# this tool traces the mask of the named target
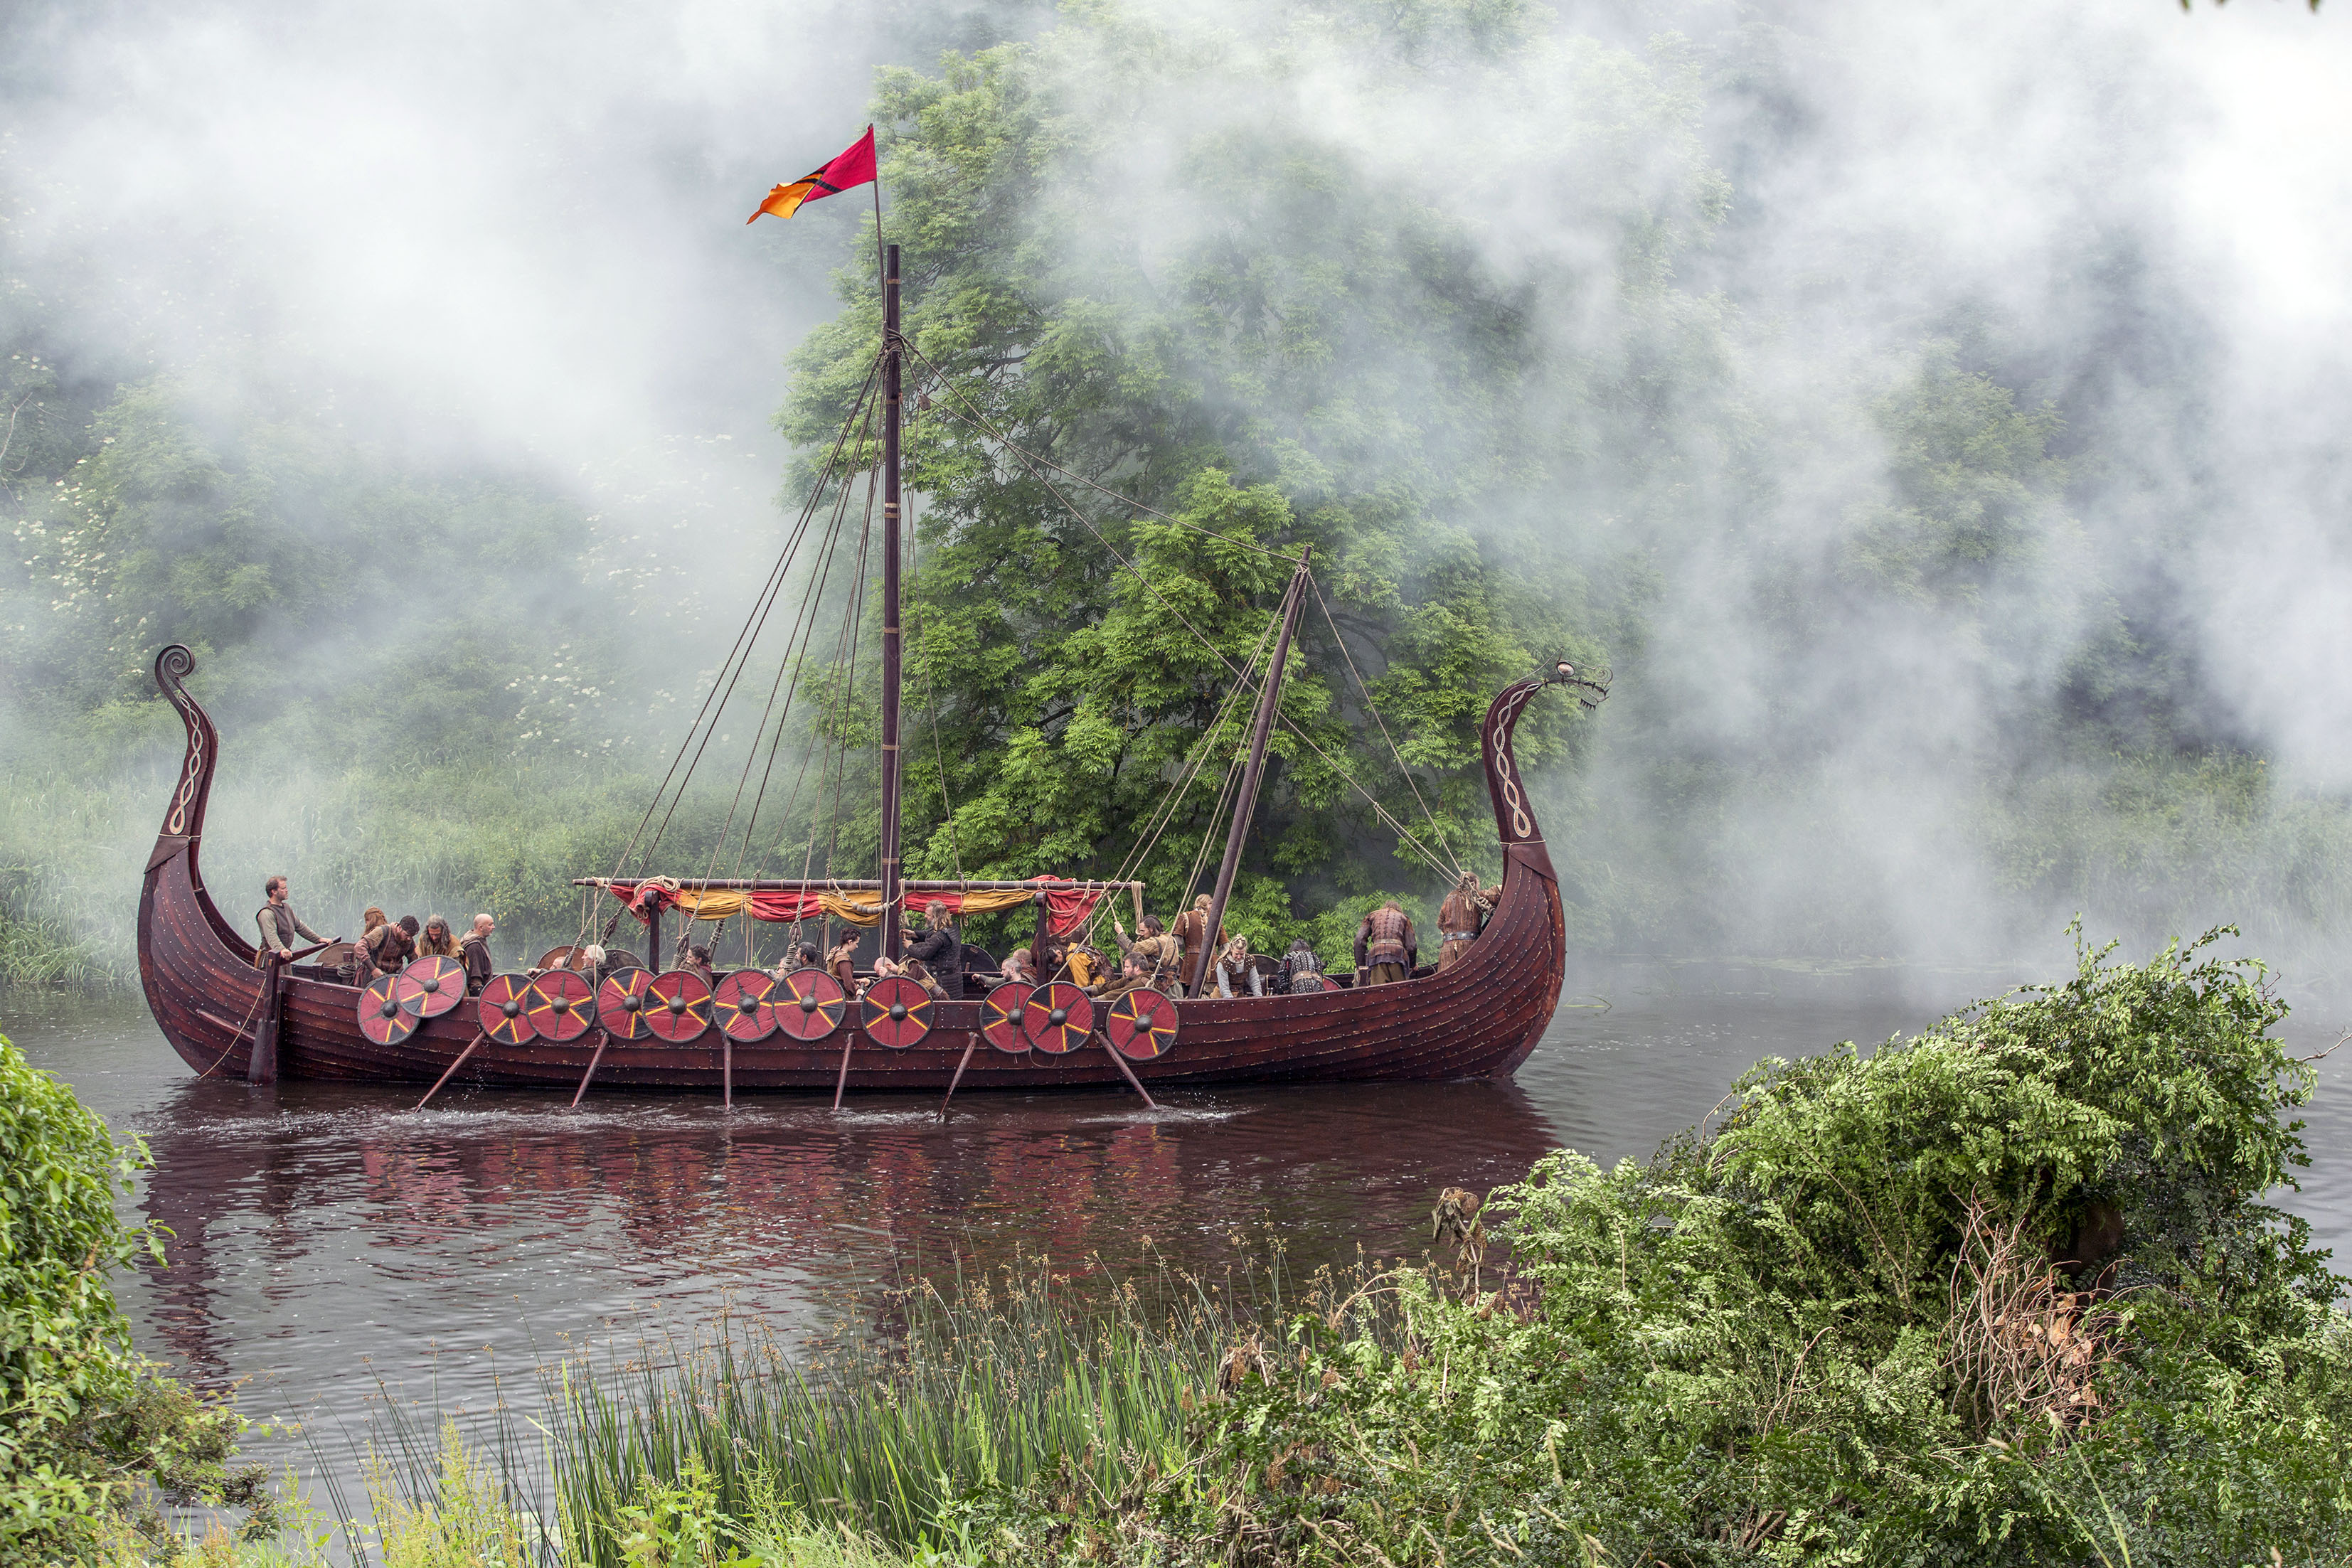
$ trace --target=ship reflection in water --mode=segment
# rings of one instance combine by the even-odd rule
[[[1558,1135],[1514,1083],[1330,1087],[1183,1094],[1155,1115],[1127,1095],[971,1097],[943,1127],[930,1098],[870,1096],[838,1117],[809,1097],[741,1099],[731,1114],[701,1099],[615,1098],[568,1112],[562,1097],[487,1092],[416,1113],[411,1092],[288,1082],[266,1097],[237,1084],[181,1082],[153,1117],[144,1214],[172,1229],[171,1264],[143,1292],[152,1335],[201,1375],[316,1384],[321,1373],[366,1359],[384,1377],[422,1371],[436,1355],[489,1351],[523,1367],[583,1338],[632,1337],[708,1321],[722,1304],[790,1326],[815,1325],[870,1284],[1041,1256],[1073,1274],[1157,1256],[1191,1271],[1261,1260],[1278,1238],[1291,1273],[1368,1253],[1418,1253],[1433,1193],[1449,1183],[1485,1186],[1519,1175]]]

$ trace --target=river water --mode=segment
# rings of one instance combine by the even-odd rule
[[[1877,968],[1828,974],[1760,966],[1621,963],[1572,975],[1561,1011],[1514,1082],[1181,1091],[1153,1114],[1123,1093],[964,1095],[944,1126],[929,1096],[854,1095],[837,1118],[822,1097],[745,1097],[728,1113],[714,1100],[597,1092],[574,1113],[563,1094],[482,1090],[413,1109],[417,1089],[198,1082],[167,1047],[140,1002],[0,992],[0,1029],[121,1132],[144,1134],[156,1162],[125,1210],[171,1228],[170,1266],[121,1282],[142,1346],[205,1383],[238,1385],[249,1415],[362,1430],[382,1397],[472,1413],[567,1349],[656,1341],[730,1312],[791,1330],[817,1326],[866,1287],[916,1272],[1041,1252],[1072,1270],[1158,1256],[1186,1269],[1217,1270],[1280,1244],[1291,1272],[1369,1253],[1417,1255],[1439,1187],[1488,1188],[1561,1145],[1607,1162],[1644,1154],[1706,1114],[1752,1062],[1915,1030],[1970,997],[1995,993],[2015,976]],[[2322,1242],[2352,1260],[2352,1048],[2326,1061],[2305,1134],[2315,1162],[2286,1205],[2309,1218]],[[2318,1051],[2352,1021],[2352,1006],[2308,997],[2288,1027],[2300,1055]],[[314,1452],[292,1435],[262,1440],[257,1452],[308,1469]]]

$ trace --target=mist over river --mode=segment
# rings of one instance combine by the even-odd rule
[[[311,1423],[329,1458],[355,1454],[387,1388],[399,1400],[477,1417],[504,1392],[529,1406],[534,1367],[581,1345],[635,1348],[711,1325],[722,1312],[756,1316],[791,1336],[834,1322],[872,1286],[1042,1251],[1066,1270],[1138,1268],[1156,1254],[1184,1269],[1218,1271],[1281,1245],[1292,1273],[1368,1253],[1418,1255],[1436,1190],[1452,1184],[1485,1191],[1562,1145],[1605,1163],[1643,1155],[1706,1114],[1754,1061],[1917,1030],[1950,1007],[2031,976],[1974,972],[1622,962],[1570,971],[1562,1009],[1515,1082],[1171,1092],[1156,1114],[1115,1093],[962,1095],[944,1127],[929,1095],[854,1094],[837,1118],[822,1096],[742,1096],[730,1115],[710,1099],[592,1092],[576,1113],[562,1093],[478,1091],[413,1110],[419,1089],[286,1082],[272,1091],[195,1079],[170,1051],[138,999],[0,991],[0,1029],[123,1134],[144,1134],[156,1159],[125,1212],[171,1228],[170,1265],[119,1282],[142,1347],[210,1385],[238,1384],[249,1416]],[[2284,1206],[2308,1218],[2321,1244],[2352,1255],[2352,1050],[2326,1059],[2304,1135],[2314,1162]],[[2289,987],[2288,1039],[2299,1056],[2326,1050],[2352,1011],[2337,997]],[[309,1471],[316,1460],[304,1437],[281,1433],[250,1450]]]

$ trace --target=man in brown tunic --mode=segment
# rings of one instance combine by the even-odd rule
[[[488,939],[495,929],[495,922],[490,915],[484,913],[476,915],[472,927],[461,940],[459,956],[466,969],[468,994],[478,995],[495,971],[488,949]]]
[[[1475,874],[1465,872],[1442,904],[1439,915],[1441,946],[1436,967],[1441,973],[1465,956],[1469,945],[1479,934],[1501,891],[1499,886],[1480,890]]]
[[[1389,900],[1364,917],[1355,939],[1354,947],[1359,986],[1397,983],[1407,978],[1417,961],[1417,939],[1411,921],[1395,899]]]
[[[1195,966],[1202,951],[1207,945],[1209,913],[1213,901],[1209,894],[1196,896],[1193,907],[1179,916],[1171,932],[1181,949],[1181,957],[1177,973],[1187,988],[1192,983]],[[1214,947],[1221,950],[1232,941],[1231,935],[1220,922]],[[1203,989],[1214,983],[1213,977],[1204,976],[1202,981]]]

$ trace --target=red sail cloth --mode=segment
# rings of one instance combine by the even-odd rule
[[[684,894],[655,883],[614,881],[605,885],[643,924],[650,925],[655,916],[684,904],[700,918],[718,918],[723,914],[748,913],[752,919],[768,923],[787,923],[832,915],[860,925],[873,924],[879,918],[879,894],[874,890],[782,889],[716,890],[706,895],[689,890]],[[1108,889],[1099,885],[1046,888],[1048,933],[1064,937],[1081,928]],[[1021,906],[1031,895],[1013,890],[987,890],[970,893],[937,892],[906,895],[909,906],[917,912],[935,901],[945,905],[950,915],[963,914],[969,903],[975,913]],[[726,907],[705,915],[694,907],[707,901],[715,905],[724,899]],[[1067,879],[1040,875],[1033,883],[1060,882]]]

